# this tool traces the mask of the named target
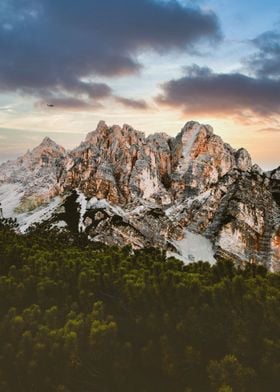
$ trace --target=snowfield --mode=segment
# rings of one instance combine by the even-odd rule
[[[14,213],[15,208],[19,205],[20,201],[24,194],[24,191],[20,184],[14,184],[8,183],[6,184],[0,185],[0,200],[2,211],[3,217],[6,218],[14,218],[15,216],[15,211]]]
[[[58,196],[54,198],[48,203],[44,204],[37,208],[31,211],[22,213],[16,213],[15,210],[19,205],[22,197],[24,196],[24,191],[19,184],[5,184],[0,186],[0,201],[2,210],[2,214],[4,218],[16,218],[21,232],[25,232],[32,224],[37,223],[50,219],[52,215],[56,209],[62,202],[62,198]]]
[[[178,253],[174,252],[167,252],[167,257],[175,257],[181,260],[187,264],[193,262],[204,261],[208,261],[212,265],[217,262],[214,257],[214,252],[213,247],[210,241],[206,238],[201,235],[192,232],[188,230],[185,230],[185,236],[183,240],[177,241],[172,241],[172,243],[176,248]]]

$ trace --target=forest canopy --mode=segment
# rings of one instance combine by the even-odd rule
[[[173,258],[167,258],[164,252],[152,248],[132,252],[130,246],[121,249],[87,241],[85,235],[34,228],[24,235],[17,233],[12,222],[0,221],[0,391],[5,392],[85,392],[89,391],[108,392],[247,392],[276,392],[280,388],[280,275],[269,273],[263,266],[249,265],[242,269],[235,267],[234,261],[221,261],[212,266],[208,263],[199,262],[187,265]]]

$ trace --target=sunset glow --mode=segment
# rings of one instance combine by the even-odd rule
[[[48,135],[67,148],[75,147],[101,119],[110,124],[128,123],[147,134],[159,131],[176,136],[186,121],[195,120],[212,125],[216,133],[235,148],[244,147],[248,149],[254,161],[267,170],[279,165],[280,119],[280,9],[279,2],[274,0],[250,2],[250,6],[241,1],[229,2],[225,0],[183,1],[138,0],[122,1],[67,1],[51,2],[47,0],[31,1],[19,1],[3,0],[0,6],[0,161],[16,157],[39,143],[44,136]],[[49,108],[48,103],[55,105]]]

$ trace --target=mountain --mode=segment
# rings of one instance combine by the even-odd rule
[[[33,223],[44,221],[51,225],[85,231],[92,240],[123,246],[130,243],[135,248],[156,246],[167,250],[169,255],[182,258],[185,262],[203,260],[214,262],[216,258],[233,258],[240,264],[248,262],[263,263],[271,270],[280,270],[280,167],[268,173],[263,172],[257,165],[253,165],[249,153],[243,148],[235,150],[214,133],[212,127],[189,121],[175,138],[161,132],[148,137],[128,125],[108,127],[102,120],[95,131],[89,133],[81,145],[69,152],[48,138],[33,150],[15,161],[10,161],[0,166],[0,199],[3,217],[16,217],[23,232]]]

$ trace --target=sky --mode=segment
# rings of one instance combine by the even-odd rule
[[[40,143],[44,136],[49,136],[58,143],[69,149],[78,145],[100,120],[104,120],[110,125],[127,123],[146,133],[163,132],[175,136],[187,121],[194,120],[212,125],[216,133],[235,148],[246,147],[254,160],[266,171],[280,165],[280,0],[233,0],[38,0],[0,0],[0,162],[14,158]]]

